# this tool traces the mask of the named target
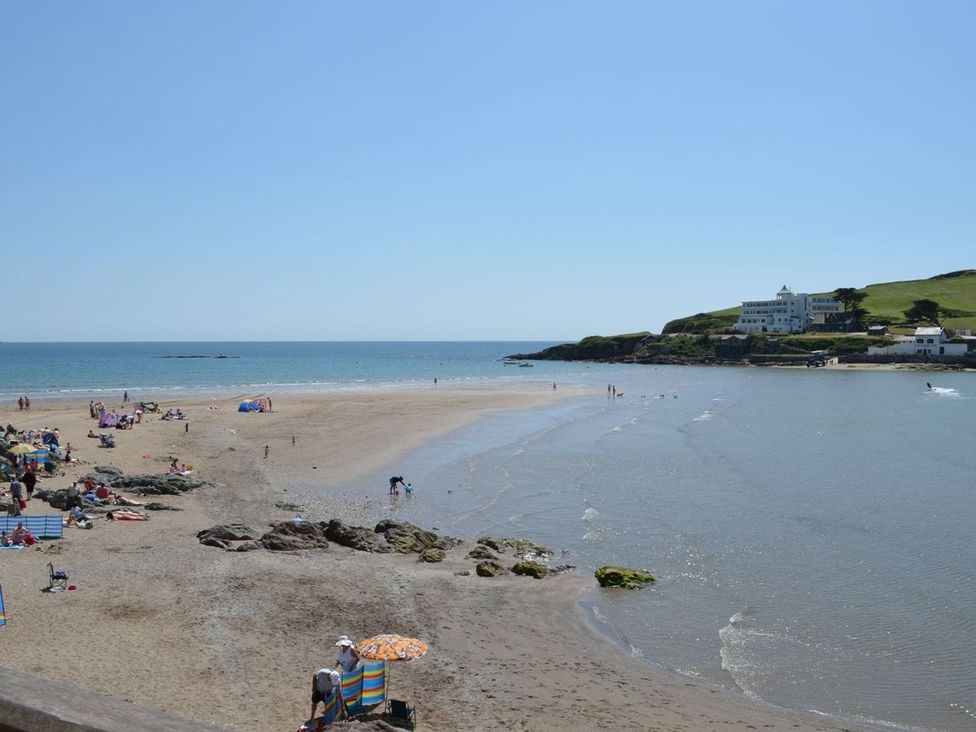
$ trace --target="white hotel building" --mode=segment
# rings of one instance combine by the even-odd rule
[[[745,333],[792,333],[805,332],[814,321],[822,323],[827,315],[839,313],[842,305],[830,296],[802,293],[794,294],[784,285],[774,300],[746,301],[742,303],[742,313],[734,326],[736,330]]]

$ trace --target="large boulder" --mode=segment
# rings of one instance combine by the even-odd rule
[[[497,560],[498,558],[494,552],[485,545],[479,544],[466,554],[468,558],[480,560]]]
[[[241,523],[228,523],[214,526],[210,528],[198,532],[197,537],[201,540],[206,537],[211,537],[226,541],[242,541],[253,540],[257,538],[257,532],[248,526]]]
[[[311,549],[324,549],[328,547],[328,542],[325,535],[326,524],[304,521],[286,521],[277,524],[260,538],[259,543],[267,549],[273,551],[291,551]]]
[[[418,561],[430,563],[435,563],[443,561],[446,557],[446,552],[442,549],[431,547],[421,552],[419,556]]]
[[[480,562],[476,565],[476,575],[483,577],[491,577],[508,574],[508,570],[500,563],[496,561],[488,560]]]
[[[655,577],[645,570],[607,565],[595,570],[595,576],[601,587],[619,587],[629,589],[639,589],[655,581]]]
[[[518,575],[530,576],[540,580],[550,574],[548,569],[544,564],[529,560],[524,560],[516,563],[511,569],[512,573]]]
[[[365,527],[351,526],[344,524],[340,519],[332,519],[328,524],[325,533],[326,538],[334,543],[361,551],[373,553],[388,553],[393,551],[392,547],[387,543],[384,537]]]
[[[525,539],[517,538],[497,538],[489,536],[483,536],[477,539],[477,543],[504,554],[508,549],[517,557],[524,559],[544,558],[551,556],[552,552],[545,547]]]
[[[47,490],[36,490],[33,495],[33,499],[39,499],[48,503],[51,507],[62,511],[67,510],[67,489]]]
[[[393,550],[400,553],[421,552],[429,548],[448,549],[459,544],[460,540],[449,537],[442,537],[433,532],[422,529],[410,523],[387,519],[377,523],[374,531],[378,534],[382,534]]]
[[[93,480],[96,479],[96,476],[100,477],[105,481],[120,477],[123,475],[123,471],[115,466],[107,465],[97,465],[94,469],[95,473],[92,476]]]
[[[178,495],[202,487],[208,483],[192,477],[179,474],[153,475],[146,474],[120,476],[104,481],[108,487],[130,489],[141,495]]]

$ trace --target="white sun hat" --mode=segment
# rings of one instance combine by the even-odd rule
[[[342,635],[336,643],[335,645],[341,647],[346,647],[346,646],[350,647],[355,648],[354,644],[346,635]]]

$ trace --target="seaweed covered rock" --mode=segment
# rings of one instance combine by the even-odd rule
[[[477,539],[477,543],[480,545],[486,546],[493,550],[497,552],[502,552],[503,550],[500,543],[491,536],[484,536]]]
[[[497,561],[488,560],[480,562],[476,565],[476,575],[483,577],[491,577],[508,574],[508,570],[503,565]]]
[[[461,541],[450,537],[442,537],[433,532],[422,529],[410,523],[387,519],[378,523],[375,528],[375,533],[383,535],[386,541],[394,551],[401,553],[422,552],[426,549],[435,548],[445,550],[457,545]]]
[[[646,570],[607,565],[595,570],[595,576],[602,587],[619,587],[629,589],[639,589],[655,581],[654,577]]]
[[[511,570],[513,574],[533,577],[537,579],[541,579],[545,577],[549,574],[548,568],[541,563],[535,561],[528,560],[518,562],[512,566]]]
[[[497,560],[498,558],[494,552],[486,545],[479,544],[466,554],[468,558],[480,560]]]
[[[325,535],[325,524],[305,521],[286,521],[277,524],[260,538],[259,543],[267,549],[273,551],[292,551],[310,549],[323,549],[328,547],[328,542]]]
[[[384,537],[365,527],[351,526],[344,524],[340,519],[333,519],[328,523],[325,533],[326,538],[334,543],[361,551],[373,553],[388,553],[394,550],[387,542]]]
[[[418,561],[430,563],[435,563],[443,561],[446,557],[446,553],[443,549],[431,547],[421,552],[418,558]]]
[[[545,547],[525,539],[515,538],[506,538],[501,540],[502,545],[512,550],[516,556],[525,558],[534,556],[539,557],[547,557],[551,555],[551,551]]]

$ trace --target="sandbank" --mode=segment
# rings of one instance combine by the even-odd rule
[[[87,402],[35,403],[31,413],[0,407],[0,419],[22,428],[56,427],[82,462],[68,467],[66,476],[46,478],[38,488],[59,488],[97,464],[112,464],[127,472],[164,472],[172,457],[194,466],[195,475],[215,485],[162,501],[184,510],[153,513],[151,521],[132,525],[99,521],[93,531],[67,529],[63,543],[43,542],[44,551],[4,552],[0,570],[10,623],[0,631],[2,665],[136,704],[240,730],[291,732],[307,718],[310,673],[335,661],[335,638],[344,633],[356,639],[384,631],[423,637],[432,649],[425,658],[392,668],[391,695],[416,702],[421,730],[673,730],[752,729],[835,730],[852,726],[781,711],[720,690],[699,686],[635,660],[587,626],[577,602],[581,591],[595,583],[589,576],[479,578],[454,574],[473,567],[461,548],[439,565],[420,564],[414,556],[361,554],[335,545],[317,553],[227,552],[198,544],[195,532],[221,522],[242,521],[260,529],[295,514],[275,504],[299,501],[310,518],[335,517],[366,525],[377,519],[388,486],[375,485],[376,510],[349,497],[363,493],[362,481],[395,463],[407,452],[496,410],[536,408],[579,393],[528,385],[501,390],[440,388],[426,392],[354,392],[273,397],[272,413],[238,414],[238,397],[164,402],[187,410],[189,422],[161,421],[154,414],[130,431],[118,431],[115,450],[96,448]],[[69,571],[75,592],[43,594],[49,560]],[[34,500],[26,514],[51,513],[52,509]],[[320,488],[313,493],[294,488],[312,482]]]

